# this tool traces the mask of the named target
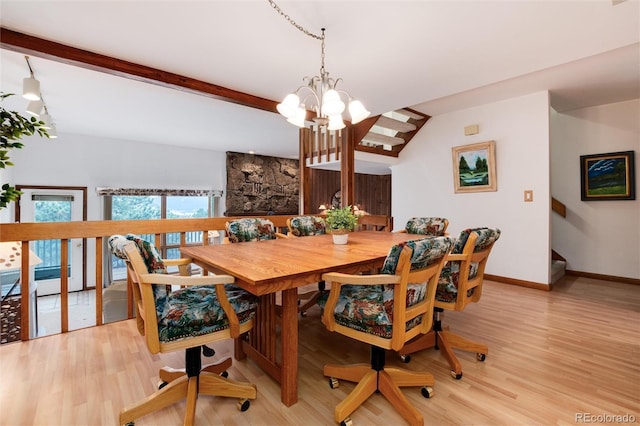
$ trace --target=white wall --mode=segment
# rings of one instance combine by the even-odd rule
[[[46,139],[34,137],[24,139],[24,149],[12,151],[11,157],[15,165],[12,169],[12,184],[29,185],[83,186],[88,187],[88,220],[102,220],[102,199],[96,194],[95,187],[206,189],[226,189],[226,154],[222,152],[184,148],[172,146],[108,139],[98,139],[93,137],[77,135],[61,135],[56,139]],[[13,221],[13,202],[6,210],[10,210],[10,218],[1,217],[3,222]],[[224,212],[224,196],[220,210]]]
[[[400,154],[400,163],[392,168],[392,213],[396,230],[402,228],[408,219],[414,216],[439,216],[448,218],[450,222],[448,230],[455,238],[463,228],[484,226],[501,228],[502,233],[488,261],[486,272],[493,275],[543,284],[550,283],[550,249],[549,93],[544,91],[525,96],[432,117]],[[451,148],[491,140],[496,141],[497,192],[454,193],[452,157]],[[464,127],[471,124],[479,124],[480,133],[472,136],[464,136]],[[533,202],[524,203],[523,190],[533,190]]]
[[[640,279],[640,149],[640,99],[630,101],[577,110],[562,114],[552,113],[551,119],[552,161],[552,195],[567,206],[567,218],[552,215],[553,239],[553,248],[567,260],[567,269],[613,276]],[[580,155],[585,155],[634,150],[636,170],[635,179],[636,201],[581,201]]]

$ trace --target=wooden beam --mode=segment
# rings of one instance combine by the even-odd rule
[[[0,47],[9,50],[83,68],[106,73],[112,75],[205,96],[219,100],[276,113],[277,102],[195,79],[100,54],[17,32],[0,26]]]

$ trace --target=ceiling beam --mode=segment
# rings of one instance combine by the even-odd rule
[[[17,32],[0,26],[0,44],[1,48],[51,60],[62,63],[156,85],[205,96],[219,100],[276,113],[277,102],[195,79],[100,54]]]

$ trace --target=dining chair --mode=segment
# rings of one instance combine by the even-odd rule
[[[356,229],[359,231],[376,231],[391,232],[393,228],[393,217],[389,216],[381,215],[372,215],[367,214],[363,215],[358,215],[358,223]]]
[[[433,236],[440,236],[447,235],[446,230],[449,223],[448,219],[439,217],[414,217],[406,222],[405,228],[396,232],[405,232],[411,234],[417,234]]]
[[[420,425],[424,423],[422,414],[411,404],[399,388],[405,386],[422,386],[422,395],[428,399],[433,393],[434,378],[430,372],[411,371],[394,367],[385,367],[385,350],[399,350],[409,340],[430,330],[432,326],[434,303],[437,281],[444,263],[445,256],[451,249],[453,242],[449,237],[433,237],[404,242],[391,247],[380,273],[373,275],[352,275],[340,273],[325,273],[322,278],[332,285],[327,299],[321,298],[320,302],[324,307],[322,321],[329,331],[336,332],[370,345],[370,364],[356,364],[348,365],[326,364],[322,373],[329,378],[330,388],[338,388],[340,379],[358,383],[348,396],[335,407],[334,420],[342,424],[351,424],[349,416],[375,392],[379,392],[385,397],[404,419],[413,425]]]
[[[410,354],[432,347],[440,350],[450,366],[452,378],[461,379],[462,375],[462,367],[453,350],[453,348],[476,353],[477,361],[484,361],[488,352],[488,345],[474,342],[450,331],[447,327],[443,327],[441,315],[445,310],[462,312],[468,304],[477,302],[481,299],[484,272],[489,255],[501,232],[498,228],[486,228],[462,229],[451,252],[447,257],[447,262],[442,271],[438,283],[438,287],[436,292],[434,326],[427,334],[420,336],[408,343],[398,352],[405,362],[410,362]]]
[[[276,239],[276,231],[273,222],[267,219],[259,218],[243,218],[229,221],[225,223],[226,233],[225,242],[235,243],[244,242],[265,240]]]
[[[295,238],[326,234],[326,224],[323,218],[318,216],[309,215],[305,216],[295,216],[287,219],[286,223],[289,231],[287,238]],[[304,302],[297,308],[301,316],[305,316],[308,309],[316,305],[319,298],[326,290],[326,285],[324,281],[317,282],[317,288],[313,291],[305,291],[306,286],[302,287],[298,289],[298,299],[299,303]]]
[[[194,425],[196,410],[196,401],[200,395],[209,395],[240,398],[237,407],[241,412],[249,409],[250,399],[256,399],[257,391],[255,385],[229,379],[226,370],[233,364],[229,357],[210,365],[202,366],[202,347],[207,343],[238,337],[252,330],[257,298],[233,285],[234,278],[227,275],[189,276],[167,274],[166,266],[154,245],[133,234],[113,235],[107,240],[112,253],[126,262],[135,302],[137,331],[144,337],[147,348],[151,354],[185,351],[185,369],[162,368],[159,373],[161,383],[158,390],[143,400],[124,408],[119,415],[120,424],[132,424],[136,419],[180,401],[186,399],[185,425]],[[191,263],[191,259],[182,259],[177,262],[183,270]]]

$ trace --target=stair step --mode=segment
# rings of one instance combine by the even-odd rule
[[[417,129],[417,126],[414,124],[397,120],[383,115],[379,117],[375,124],[377,126],[388,129],[394,130],[398,132],[406,133],[411,132]]]
[[[566,262],[561,260],[552,260],[551,269],[551,282],[552,284],[556,282],[562,278],[565,274],[566,266]]]
[[[378,145],[389,145],[393,146],[397,145],[401,145],[405,143],[405,140],[401,138],[390,136],[372,132],[368,132],[362,139],[363,142],[367,142]]]

